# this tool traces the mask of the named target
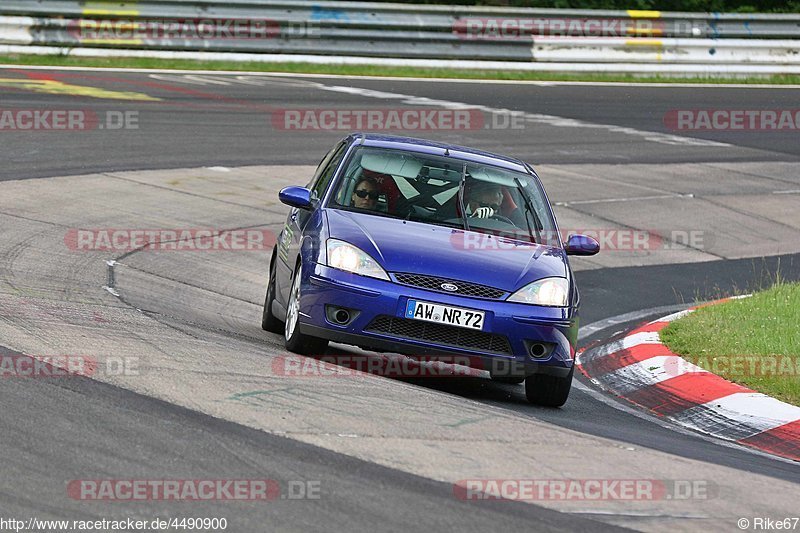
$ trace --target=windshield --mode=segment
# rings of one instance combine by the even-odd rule
[[[391,217],[463,229],[552,246],[560,246],[554,224],[539,184],[533,176],[488,165],[474,163],[450,157],[426,155],[402,150],[361,147],[356,151],[340,181],[330,207],[364,212],[377,216]]]

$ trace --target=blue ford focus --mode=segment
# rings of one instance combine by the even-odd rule
[[[477,150],[413,138],[379,135],[352,134],[335,145],[325,156],[307,187],[292,186],[280,191],[279,198],[292,208],[273,251],[261,327],[285,336],[286,349],[299,354],[322,355],[330,341],[421,358],[457,356],[471,366],[488,370],[493,380],[515,383],[524,381],[528,401],[547,406],[563,406],[571,388],[578,327],[579,297],[567,255],[595,255],[600,245],[588,236],[572,235],[563,243],[549,202],[534,168],[522,161]]]

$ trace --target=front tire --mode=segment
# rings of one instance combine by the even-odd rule
[[[543,374],[536,374],[529,376],[525,379],[525,383],[526,397],[530,403],[543,406],[554,407],[559,407],[565,404],[569,395],[574,372],[574,364],[567,376],[562,377]]]
[[[520,384],[526,379],[525,376],[508,376],[492,375],[490,372],[490,377],[492,381],[499,383],[512,384]]]
[[[285,346],[287,350],[303,355],[322,355],[327,347],[328,343],[327,339],[322,339],[302,334],[299,327],[300,311],[300,298],[302,271],[302,263],[299,262],[294,274],[287,307],[287,312],[284,327]]]
[[[285,324],[272,313],[272,304],[275,298],[276,280],[276,265],[277,257],[274,253],[270,265],[270,272],[269,279],[265,301],[262,313],[262,321],[261,326],[263,330],[279,334],[284,332]]]

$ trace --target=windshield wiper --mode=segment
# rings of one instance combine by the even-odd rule
[[[459,186],[458,195],[459,207],[460,207],[465,230],[470,232],[469,224],[467,218],[466,207],[464,201],[464,195],[466,179],[467,167],[465,162],[462,167],[462,172],[460,181]]]
[[[519,179],[516,176],[513,178],[523,199],[526,209],[525,220],[528,227],[529,237],[532,237],[532,229],[535,229],[536,236],[534,241],[539,244],[544,244],[541,239],[540,228],[543,229],[540,221],[537,215],[533,209],[525,191]],[[528,216],[528,212],[534,217],[534,228],[532,228]]]

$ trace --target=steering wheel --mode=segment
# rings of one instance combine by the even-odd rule
[[[493,215],[488,218],[493,219],[506,223],[507,223],[515,227],[516,227],[516,225],[511,219],[507,217],[502,215],[495,214]]]

